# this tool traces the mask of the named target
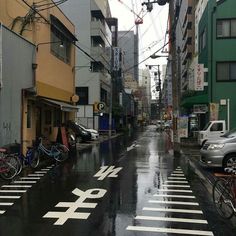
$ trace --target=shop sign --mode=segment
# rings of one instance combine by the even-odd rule
[[[197,105],[193,105],[193,113],[198,114],[205,114],[208,110],[208,109],[207,105],[203,104],[195,104]]]
[[[185,117],[179,117],[178,120],[178,130],[179,138],[184,137],[188,137],[188,118],[187,116]]]
[[[219,104],[217,103],[210,103],[209,107],[210,105],[210,119],[211,121],[218,120],[219,110]]]
[[[203,91],[204,89],[204,65],[202,64],[198,64],[195,66],[194,73],[194,90],[197,91]]]
[[[120,67],[120,48],[116,47],[114,47],[113,50],[113,70],[115,71],[119,71]]]

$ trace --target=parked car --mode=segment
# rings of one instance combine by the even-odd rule
[[[82,142],[91,141],[91,133],[83,129],[78,125],[75,122],[71,121],[67,121],[66,125],[67,127],[68,128],[72,130],[75,134],[76,140],[78,142]]]
[[[91,133],[91,140],[97,140],[99,138],[99,134],[97,130],[88,128],[82,125],[83,124],[77,124],[79,123],[75,122],[80,128]]]
[[[231,167],[235,167],[236,169],[236,129],[234,129],[215,139],[207,141],[206,141],[200,151],[201,156],[200,158],[200,162],[205,165],[209,167],[224,167],[222,168]]]

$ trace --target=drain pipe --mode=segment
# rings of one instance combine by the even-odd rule
[[[229,132],[230,128],[230,99],[227,99],[227,122],[228,126],[227,127]]]

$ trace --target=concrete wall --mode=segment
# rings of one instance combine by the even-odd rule
[[[2,74],[3,82],[3,86],[0,90],[0,146],[17,141],[20,142],[21,138],[21,97],[22,89],[29,88],[33,86],[33,80],[32,59],[35,49],[34,45],[23,39],[23,38],[4,27],[2,27],[2,46],[2,50],[3,54],[2,59],[2,63],[3,69]]]

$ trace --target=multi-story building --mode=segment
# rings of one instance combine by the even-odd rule
[[[236,14],[235,10],[236,6],[236,1],[232,0],[222,1],[209,0],[204,10],[198,26],[199,42],[198,47],[199,51],[199,55],[198,59],[200,64],[204,64],[204,68],[207,68],[208,73],[205,73],[205,90],[207,94],[207,100],[205,104],[208,106],[207,119],[222,119],[227,121],[228,127],[230,129],[236,127],[236,100],[235,96],[236,86],[236,39],[235,41],[236,33]]]
[[[121,49],[122,47],[123,55],[124,73],[130,75],[128,76],[132,76],[134,80],[138,81],[139,77],[138,76],[138,54],[138,38],[137,34],[134,33],[134,31],[118,31],[118,45]]]
[[[77,116],[78,121],[85,125],[97,129],[108,129],[109,111],[109,100],[111,91],[110,89],[111,77],[109,73],[111,69],[111,62],[110,51],[112,44],[112,35],[106,20],[107,17],[111,17],[109,5],[107,0],[100,1],[98,0],[71,0],[61,5],[61,8],[65,13],[73,22],[75,25],[77,35],[79,39],[78,44],[79,49],[76,52],[76,64],[74,68],[76,80],[76,92],[80,98],[77,104],[79,105],[80,110]],[[107,108],[103,112],[102,110],[103,116],[98,116],[98,114],[94,114],[93,105],[100,102],[104,102]]]
[[[22,137],[21,141],[24,147],[31,145],[33,140],[35,140],[37,136],[44,135],[53,140],[55,140],[57,136],[59,128],[66,120],[74,118],[74,113],[78,108],[72,104],[76,101],[74,81],[74,74],[72,69],[75,63],[75,50],[74,43],[77,39],[74,35],[74,26],[57,6],[53,1],[48,1],[50,7],[40,2],[35,5],[34,1],[0,0],[0,20],[3,24],[22,37],[35,44],[35,49],[31,55],[33,74],[33,78],[32,87],[25,91],[21,104],[22,108]],[[25,57],[24,52],[20,51],[24,55],[18,55],[18,57]],[[12,79],[19,80],[18,76]],[[16,71],[16,68],[11,69]]]

